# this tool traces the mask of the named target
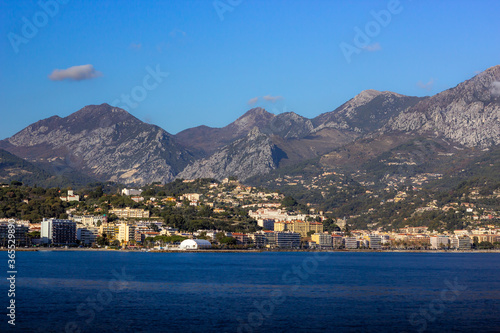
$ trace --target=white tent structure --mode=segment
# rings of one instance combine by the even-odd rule
[[[209,241],[201,239],[187,239],[183,241],[182,241],[180,245],[179,244],[179,249],[184,250],[208,249],[211,248],[211,244]]]

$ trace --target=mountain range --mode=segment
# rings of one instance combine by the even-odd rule
[[[253,177],[265,175],[274,170],[287,170],[306,161],[313,161],[324,169],[339,168],[351,172],[363,171],[373,178],[382,177],[384,166],[399,164],[415,165],[414,172],[421,172],[418,166],[425,163],[428,170],[439,171],[448,168],[451,160],[458,164],[473,155],[477,157],[500,144],[500,65],[490,68],[455,87],[429,97],[415,97],[373,90],[364,91],[334,110],[309,119],[292,112],[275,115],[261,108],[253,108],[224,128],[203,126],[187,129],[173,136],[157,126],[142,122],[124,110],[105,104],[87,106],[66,117],[53,116],[36,122],[10,137],[0,141],[0,147],[11,162],[16,157],[30,164],[0,162],[0,181],[10,181],[30,173],[38,173],[48,178],[64,175],[71,177],[79,175],[84,179],[139,185],[154,182],[166,183],[178,178],[190,179],[204,177],[220,179],[233,175],[244,181]]]

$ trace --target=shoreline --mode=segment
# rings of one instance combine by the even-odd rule
[[[323,253],[456,253],[500,253],[500,249],[488,250],[405,250],[379,250],[361,249],[357,250],[353,249],[349,250],[342,249],[332,250],[304,250],[282,249],[249,249],[211,249],[189,250],[160,250],[150,249],[149,251],[125,249],[114,249],[92,248],[15,248],[16,252],[121,252],[144,253],[247,253],[251,254],[260,253],[275,253],[282,252],[297,253],[301,252],[308,253],[320,252]],[[0,248],[0,251],[8,251],[8,248]]]

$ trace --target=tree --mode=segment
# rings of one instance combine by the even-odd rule
[[[101,246],[105,246],[109,245],[109,242],[106,236],[106,234],[103,234],[103,236],[100,236],[96,238],[96,241],[97,245]]]
[[[494,246],[491,242],[487,241],[483,241],[478,244],[478,248],[481,249],[493,249],[494,247]]]
[[[215,236],[216,241],[220,243],[221,243],[222,239],[226,237],[225,233],[223,232],[219,232],[221,233],[217,233]]]
[[[223,237],[220,241],[221,244],[232,245],[236,245],[237,243],[237,242],[236,238],[230,237],[224,236],[226,237]]]
[[[40,238],[40,232],[38,231],[35,231],[27,233],[27,236],[31,239],[36,239]]]
[[[297,201],[292,197],[290,196],[286,196],[282,201],[282,206],[286,207],[291,208],[297,205]]]
[[[108,217],[107,221],[110,222],[112,222],[117,220],[120,218],[115,214],[110,214]]]

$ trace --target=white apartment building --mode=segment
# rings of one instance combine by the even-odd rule
[[[458,250],[470,250],[471,248],[471,239],[468,237],[454,237],[450,239],[451,243],[451,247]]]
[[[356,238],[357,237],[344,237],[344,244],[346,249],[354,249],[358,248],[358,242]]]
[[[379,235],[370,235],[368,236],[369,242],[369,246],[371,249],[375,249],[377,250],[381,249],[382,239],[383,238]]]
[[[437,236],[431,236],[430,239],[431,248],[434,249],[441,249],[444,245],[444,247],[448,247],[449,245],[449,240],[448,236],[439,235]]]

